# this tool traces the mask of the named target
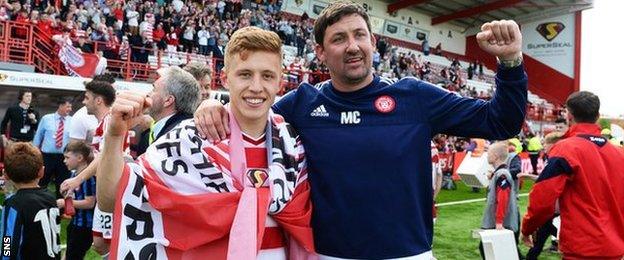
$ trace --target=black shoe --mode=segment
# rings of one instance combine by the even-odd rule
[[[549,252],[554,253],[559,253],[558,248],[558,246],[554,244],[552,245],[548,248],[548,250]]]

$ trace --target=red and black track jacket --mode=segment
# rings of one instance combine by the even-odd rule
[[[560,248],[565,258],[579,258],[620,259],[624,254],[624,152],[611,144],[600,135],[600,128],[594,124],[576,124],[571,127],[562,140],[555,144],[549,154],[548,164],[539,177],[529,196],[529,207],[522,224],[522,233],[528,236],[554,215],[555,200],[559,199],[561,215]]]

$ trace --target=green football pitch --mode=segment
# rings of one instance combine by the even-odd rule
[[[478,240],[472,237],[472,230],[479,228],[485,204],[484,200],[458,204],[441,206],[438,209],[438,218],[434,228],[434,240],[433,251],[436,258],[441,260],[446,259],[480,259],[478,248]],[[458,202],[485,198],[485,190],[483,189],[478,193],[472,192],[471,188],[466,186],[460,182],[456,182],[457,190],[442,190],[437,199],[437,203]],[[63,249],[66,242],[66,228],[69,221],[64,219],[61,224],[61,241]],[[540,258],[548,260],[560,259],[560,255],[556,253],[552,253],[545,249]],[[528,201],[526,196],[522,196],[519,203],[521,212],[524,215]],[[92,250],[90,250],[85,259],[102,259]],[[532,185],[531,181],[525,184],[520,193],[528,193]],[[522,245],[521,250],[525,255],[527,248]],[[550,246],[550,242],[546,242],[546,247]]]

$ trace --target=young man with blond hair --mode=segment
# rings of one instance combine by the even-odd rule
[[[141,259],[149,255],[155,259],[297,259],[314,251],[310,225],[311,209],[303,149],[296,132],[281,117],[271,113],[270,108],[280,87],[281,75],[281,42],[277,34],[252,26],[235,31],[226,49],[224,74],[222,80],[230,92],[231,102],[227,113],[232,116],[232,134],[221,142],[211,143],[200,138],[192,120],[183,121],[151,145],[137,163],[125,163],[118,152],[123,142],[124,133],[140,118],[144,110],[152,105],[152,98],[129,92],[121,92],[113,106],[101,160],[108,162],[98,166],[98,205],[104,210],[114,210],[116,222],[114,229],[111,256],[116,259],[126,258]]]
[[[347,1],[333,1],[315,20],[314,30],[317,58],[328,66],[331,79],[313,86],[305,82],[278,101],[272,110],[281,115],[296,128],[306,146],[306,153],[310,169],[311,194],[314,206],[313,223],[316,250],[323,258],[372,259],[402,258],[411,259],[430,259],[433,236],[432,206],[433,198],[430,145],[431,137],[438,133],[498,140],[510,138],[518,133],[524,120],[527,96],[527,78],[522,65],[522,34],[514,21],[496,21],[484,24],[476,38],[481,49],[499,59],[496,81],[497,85],[493,99],[489,101],[461,97],[429,83],[409,77],[397,81],[373,75],[372,61],[375,42],[367,12],[360,4]],[[206,101],[195,117],[198,122],[198,129],[210,139],[219,140],[227,135],[227,112],[215,101]]]

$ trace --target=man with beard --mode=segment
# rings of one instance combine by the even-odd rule
[[[484,24],[476,38],[481,48],[499,59],[496,93],[491,101],[464,98],[423,81],[408,77],[398,81],[372,75],[372,59],[375,43],[367,13],[360,5],[346,1],[336,1],[323,10],[315,22],[314,31],[317,57],[329,68],[331,79],[314,86],[304,83],[273,105],[274,112],[280,114],[297,129],[306,147],[313,208],[312,226],[314,231],[315,246],[322,259],[385,259],[389,258],[430,259],[433,232],[432,211],[433,196],[430,143],[431,137],[438,133],[494,139],[507,139],[518,133],[524,119],[527,96],[527,78],[522,65],[522,37],[517,24],[512,21],[496,21]],[[227,136],[228,114],[218,102],[205,100],[195,117],[198,129],[211,140],[221,140]]]

